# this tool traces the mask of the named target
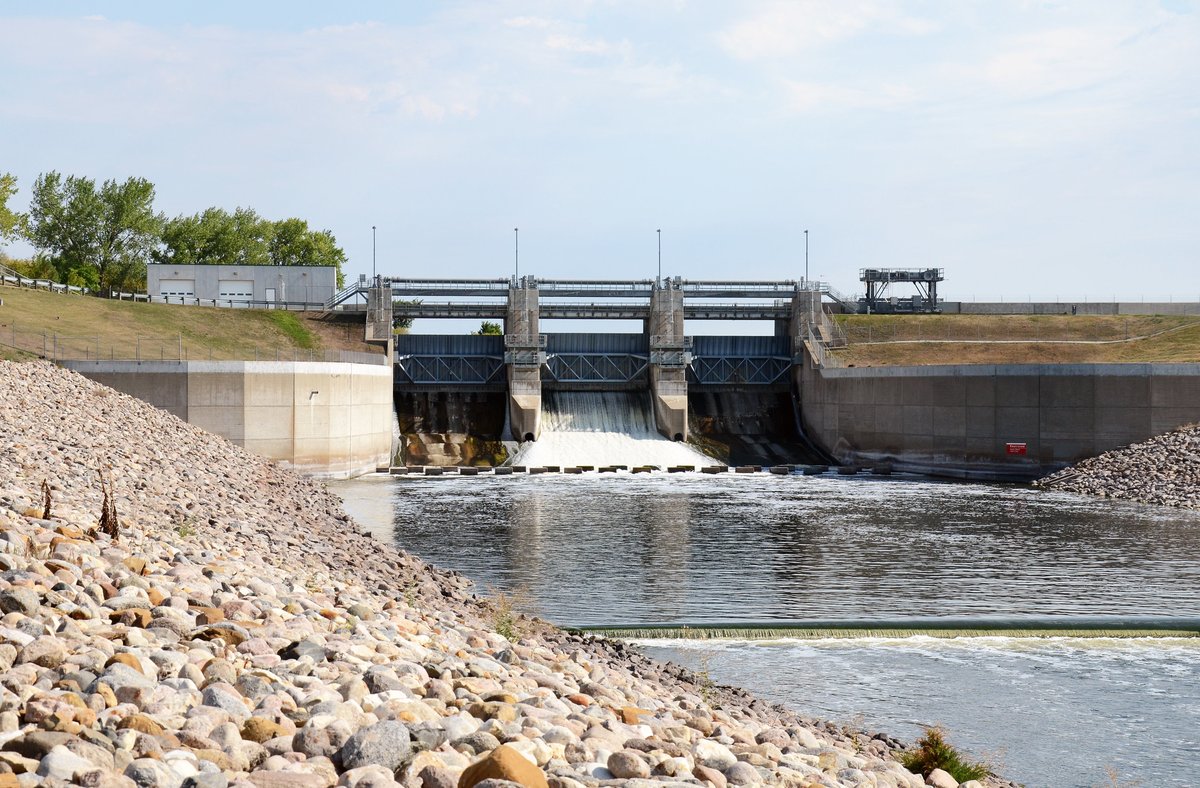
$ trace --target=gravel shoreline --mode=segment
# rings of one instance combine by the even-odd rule
[[[516,617],[473,595],[468,581],[364,534],[322,484],[275,465],[134,399],[47,363],[0,364],[0,785],[355,787],[497,785],[508,779],[527,786],[670,785],[920,786],[926,783],[895,760],[896,740],[806,719],[731,688],[716,687],[680,668],[653,662],[616,641],[570,635],[540,622]],[[97,528],[103,505],[101,472],[110,488],[120,527],[115,539]]]
[[[1089,458],[1034,482],[1034,486],[1105,498],[1121,499],[1140,503],[1194,509],[1200,509],[1200,425],[1189,425],[1146,441]]]

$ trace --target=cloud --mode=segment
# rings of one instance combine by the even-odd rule
[[[893,109],[913,103],[918,97],[917,90],[907,85],[882,83],[869,88],[786,80],[785,84],[788,108],[800,113],[831,112],[868,109]]]
[[[562,34],[551,34],[546,37],[545,44],[548,48],[578,54],[602,55],[612,52],[615,47],[604,39],[588,39]]]
[[[890,32],[911,35],[928,33],[936,28],[931,22],[902,14],[888,2],[881,0],[844,0],[840,2],[824,2],[820,0],[796,0],[791,3],[777,0],[766,4],[749,17],[737,22],[718,34],[718,42],[730,54],[740,59],[776,58],[793,56],[815,47],[831,44],[851,38],[874,26]]]

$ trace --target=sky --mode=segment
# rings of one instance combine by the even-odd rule
[[[157,184],[156,208],[171,216],[245,205],[272,219],[297,216],[333,233],[349,257],[348,274],[371,273],[373,225],[377,272],[401,276],[506,277],[514,270],[514,228],[520,227],[520,272],[546,277],[653,278],[661,229],[663,275],[696,279],[797,279],[805,275],[805,229],[810,276],[853,294],[861,267],[942,267],[949,300],[1200,300],[1200,0],[775,1],[601,0],[446,2],[0,2],[0,170],[17,174],[20,189],[11,206],[24,208],[33,179],[50,170],[102,179],[142,176]]]

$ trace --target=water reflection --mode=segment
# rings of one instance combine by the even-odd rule
[[[543,615],[562,623],[627,623],[838,618],[899,618],[907,616],[1198,615],[1200,604],[1193,593],[1200,579],[1200,514],[1089,499],[1013,486],[945,484],[899,479],[873,480],[838,477],[706,476],[695,474],[357,480],[332,484],[357,519],[435,563],[459,569],[482,585],[528,590]]]

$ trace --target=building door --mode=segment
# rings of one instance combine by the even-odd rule
[[[159,291],[158,295],[163,302],[170,303],[184,303],[195,298],[195,280],[161,279],[159,285]]]
[[[238,280],[220,280],[218,297],[220,306],[247,306],[254,299],[253,282]]]
[[[276,288],[266,288],[265,293],[265,301],[267,302],[268,308],[274,308],[276,300]]]

